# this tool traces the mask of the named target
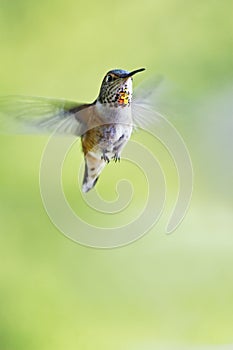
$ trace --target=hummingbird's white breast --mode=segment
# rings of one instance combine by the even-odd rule
[[[98,117],[105,123],[119,123],[132,124],[132,115],[131,106],[130,104],[123,106],[119,106],[115,107],[110,104],[103,104],[98,101],[97,101],[95,106]]]
[[[129,105],[125,106],[113,107],[107,104],[102,104],[97,101],[96,106],[96,112],[103,125],[98,126],[99,129],[102,136],[98,143],[98,145],[94,151],[102,155],[103,151],[111,158],[116,154],[120,154],[121,151],[130,138],[132,131],[133,126],[132,121],[131,106]]]

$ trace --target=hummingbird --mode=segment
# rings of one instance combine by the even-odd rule
[[[103,79],[98,98],[93,104],[95,119],[96,117],[101,124],[86,131],[81,137],[82,147],[85,159],[85,170],[82,188],[83,192],[87,192],[95,186],[100,174],[107,163],[112,159],[116,162],[120,160],[121,152],[124,147],[130,138],[133,127],[133,120],[131,106],[132,94],[133,90],[132,85],[132,76],[135,74],[144,70],[144,67],[130,72],[120,69],[116,69],[109,71]]]
[[[86,193],[95,186],[104,167],[112,160],[116,162],[120,161],[121,153],[131,136],[135,124],[137,124],[137,118],[146,113],[146,109],[141,102],[133,101],[133,76],[136,74],[145,70],[145,68],[141,68],[129,72],[122,69],[114,69],[107,72],[103,79],[98,97],[91,103],[82,104],[71,101],[40,97],[12,96],[4,97],[0,98],[0,123],[2,115],[7,116],[8,121],[17,122],[21,125],[26,126],[26,132],[47,132],[54,131],[58,134],[72,134],[81,137],[82,150],[84,154],[85,168],[82,186],[82,191]]]

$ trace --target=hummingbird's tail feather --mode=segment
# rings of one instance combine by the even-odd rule
[[[85,157],[85,169],[82,187],[82,191],[86,193],[94,187],[102,171],[106,164],[106,162],[102,159],[97,158],[92,156],[91,154],[87,153]]]

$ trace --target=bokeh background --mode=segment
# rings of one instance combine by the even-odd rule
[[[164,111],[184,138],[192,159],[195,179],[193,197],[189,210],[183,222],[173,234],[165,235],[165,227],[177,187],[174,165],[160,145],[156,148],[167,177],[168,195],[164,213],[156,226],[141,239],[126,247],[109,250],[100,250],[84,247],[64,237],[51,223],[41,203],[38,180],[40,160],[48,136],[2,135],[0,139],[1,166],[0,181],[0,228],[1,232],[0,263],[0,349],[25,349],[61,350],[85,349],[154,349],[211,344],[233,344],[233,214],[233,170],[232,153],[233,141],[232,96],[233,88],[232,45],[233,33],[232,22],[233,4],[231,0],[218,1],[212,0],[199,1],[167,0],[81,2],[77,0],[56,1],[0,0],[0,94],[23,94],[67,98],[85,102],[95,100],[103,76],[107,70],[118,67],[130,70],[145,66],[147,71],[134,79],[136,83],[153,74],[162,74],[174,87],[162,104]],[[123,176],[135,180],[135,188],[141,188],[141,174],[137,174],[133,166],[123,162],[118,166],[110,165],[103,174],[97,188],[107,200],[115,197],[114,183]],[[71,202],[85,217],[85,206],[76,202],[73,189],[77,184],[76,176],[82,159],[79,143],[67,166],[64,187]],[[143,191],[137,191],[138,197],[132,208],[136,209],[143,199]],[[136,135],[143,142],[147,143],[147,137]],[[98,219],[100,224],[106,221],[102,216]]]

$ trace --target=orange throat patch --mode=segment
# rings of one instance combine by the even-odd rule
[[[122,105],[127,105],[129,102],[129,93],[126,91],[121,91],[119,94],[118,103]]]

